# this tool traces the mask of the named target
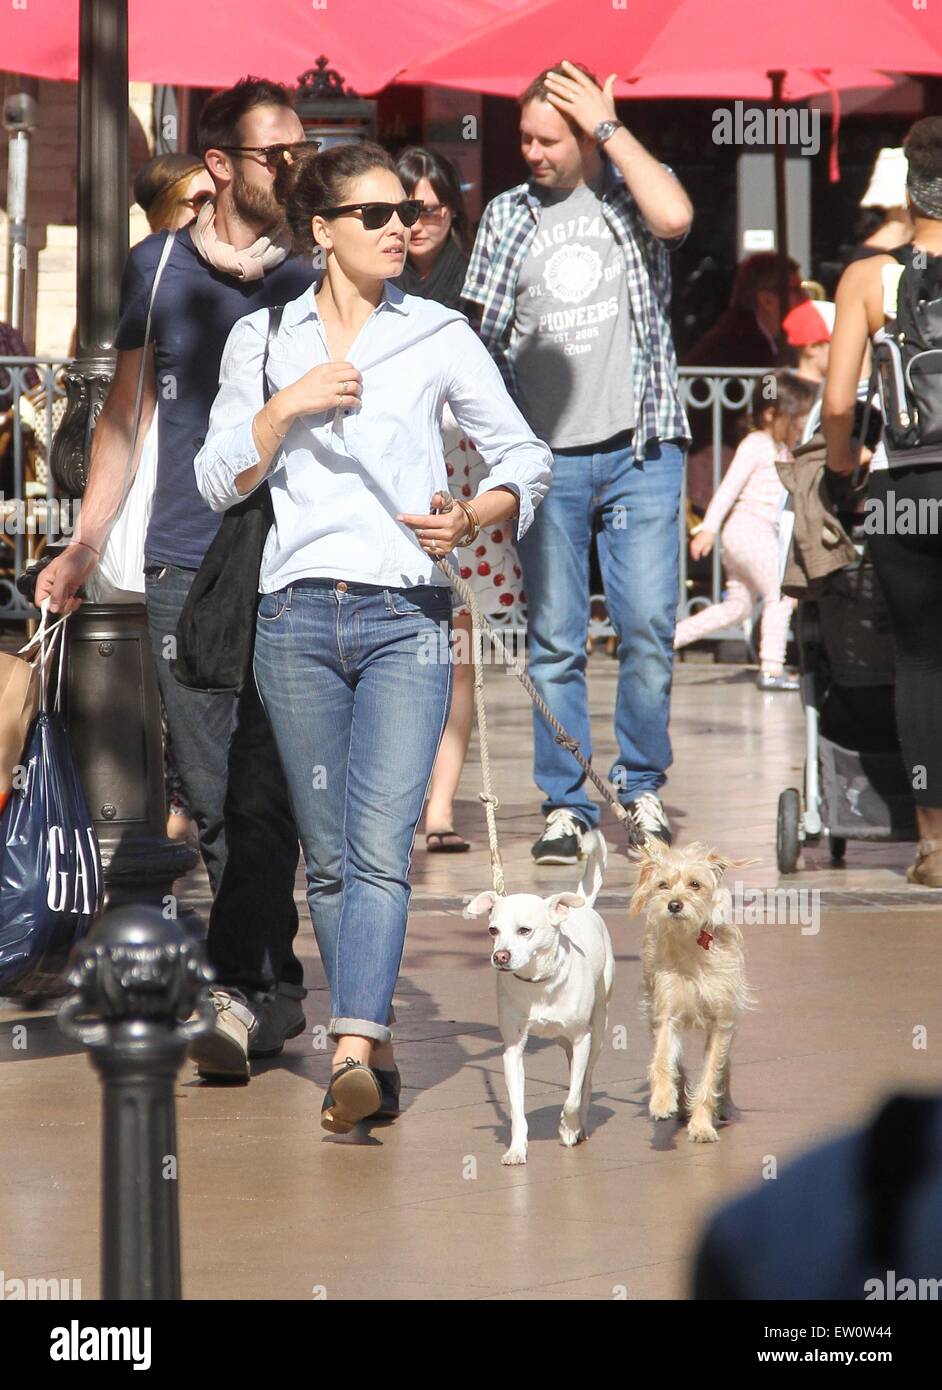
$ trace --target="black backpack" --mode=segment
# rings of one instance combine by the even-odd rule
[[[884,438],[889,463],[900,467],[942,461],[942,256],[932,256],[906,245],[890,253],[904,266],[898,289],[897,314],[874,339],[874,370],[877,377],[885,425]]]

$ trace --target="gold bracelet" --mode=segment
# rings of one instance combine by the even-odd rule
[[[469,524],[470,530],[468,535],[461,544],[467,545],[471,544],[476,540],[481,528],[479,519],[476,513],[470,504],[460,499],[454,499],[464,514]]]
[[[283,434],[279,433],[271,420],[268,410],[268,402],[266,401],[263,407],[263,413],[265,420],[273,434],[281,441],[285,440],[288,430]]]
[[[477,533],[472,518],[464,505],[458,499],[457,504],[465,520],[466,534],[459,540],[458,544],[465,545],[471,544],[475,538]]]
[[[465,503],[464,510],[471,520],[473,529],[469,539],[471,543],[478,538],[481,528],[480,522],[476,512],[470,504]]]

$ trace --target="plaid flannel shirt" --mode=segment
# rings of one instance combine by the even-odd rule
[[[609,159],[603,159],[606,172],[600,209],[626,259],[629,304],[634,398],[637,404],[639,432],[635,440],[642,450],[648,439],[691,439],[690,431],[680,396],[676,359],[670,323],[671,277],[669,251],[680,246],[687,234],[667,241],[658,238],[649,230],[631,193]],[[514,320],[517,277],[539,224],[541,205],[527,181],[495,197],[486,207],[477,234],[461,297],[482,306],[480,334],[496,361],[510,393],[517,398],[509,343]]]

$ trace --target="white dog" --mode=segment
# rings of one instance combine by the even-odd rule
[[[699,843],[672,849],[649,837],[637,853],[642,867],[629,912],[646,911],[642,948],[643,1008],[652,1029],[654,1048],[649,1070],[650,1094],[649,1113],[654,1120],[671,1118],[685,1105],[689,1116],[687,1137],[698,1143],[718,1140],[714,1118],[725,1118],[730,1105],[730,1050],[739,1014],[752,1003],[744,972],[742,933],[737,925],[725,922],[718,892],[727,867],[756,861],[733,861]],[[682,1031],[693,1027],[706,1033],[704,1070],[699,1085],[692,1091],[684,1086],[681,1064]]]
[[[500,1160],[505,1166],[527,1162],[524,1053],[529,1034],[559,1041],[570,1061],[570,1086],[560,1119],[559,1133],[562,1144],[572,1147],[585,1139],[593,1070],[605,1034],[614,968],[612,945],[604,921],[593,907],[602,882],[608,849],[600,832],[593,831],[583,838],[588,858],[578,893],[562,892],[545,899],[528,893],[501,897],[492,891],[482,892],[469,903],[463,915],[469,919],[490,912],[489,931],[493,944],[491,960],[498,973],[498,1020],[505,1047],[504,1066],[511,1111],[511,1144]]]

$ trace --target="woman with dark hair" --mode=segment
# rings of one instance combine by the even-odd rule
[[[334,1065],[322,1111],[323,1127],[342,1134],[367,1115],[396,1116],[400,1083],[391,1048],[392,1002],[406,933],[411,853],[451,695],[451,587],[436,561],[485,525],[504,523],[526,530],[551,478],[549,450],[532,433],[506,391],[498,370],[463,316],[386,283],[401,271],[422,204],[406,198],[395,166],[381,146],[366,144],[287,152],[274,184],[298,253],[318,249],[327,267],[319,284],[286,305],[270,344],[267,373],[272,396],[265,402],[261,374],[271,319],[265,310],[239,320],[229,336],[206,440],[194,463],[200,492],[215,510],[227,509],[260,486],[269,486],[275,518],[262,559],[255,650],[255,678],[275,735],[305,856],[309,905],[330,991]],[[439,513],[447,491],[440,422],[445,400],[477,443],[489,471],[473,500]]]
[[[405,292],[433,300],[456,311],[462,309],[460,294],[468,265],[467,218],[458,173],[450,161],[432,150],[410,146],[397,157],[397,171],[408,196],[422,202],[422,210],[411,237],[406,266],[396,282]],[[450,714],[433,771],[425,814],[426,848],[431,853],[465,852],[471,844],[454,830],[454,802],[468,750],[473,719],[472,615],[463,602],[454,609],[454,681]],[[522,571],[506,525],[482,529],[473,546],[458,546],[459,573],[473,588],[483,616],[504,626],[523,627],[524,615]],[[486,465],[446,402],[442,423],[443,447],[450,492],[457,499],[467,499],[488,473]]]
[[[916,860],[907,873],[911,882],[942,888],[942,646],[939,639],[939,615],[942,610],[942,538],[937,527],[908,528],[880,527],[870,518],[884,517],[902,502],[913,510],[942,503],[942,448],[926,448],[918,462],[891,463],[882,440],[869,460],[867,527],[870,553],[889,608],[896,653],[895,703],[897,728],[905,766],[912,781],[920,839]],[[914,124],[902,145],[908,161],[907,196],[913,222],[912,255],[881,253],[852,263],[843,274],[836,291],[837,310],[822,409],[822,424],[828,448],[827,466],[834,474],[851,475],[867,457],[854,449],[852,438],[857,388],[869,339],[897,316],[897,297],[905,260],[922,259],[927,285],[935,281],[929,299],[942,298],[942,117],[928,117]]]
[[[448,308],[462,310],[460,296],[469,260],[468,223],[458,172],[450,161],[435,151],[413,146],[402,151],[395,161],[399,177],[409,197],[423,202],[422,211],[412,233],[406,263],[402,272],[393,282],[406,293],[432,299]]]

